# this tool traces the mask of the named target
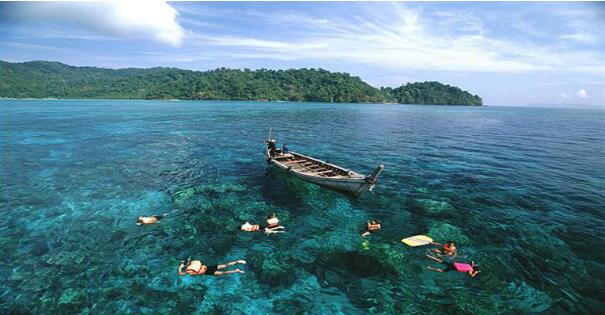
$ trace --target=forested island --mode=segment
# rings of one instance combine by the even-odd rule
[[[56,62],[38,61],[15,63],[0,61],[0,98],[84,98],[107,99],[172,99],[195,100],[244,100],[375,103],[427,104],[442,105],[482,105],[482,98],[459,88],[435,82],[423,82],[409,83],[396,88],[374,88],[359,78],[345,73],[330,72],[322,69],[256,70],[245,69],[241,70],[221,68],[208,71],[195,71],[160,67],[144,69],[135,68],[109,69],[90,67],[75,67]]]

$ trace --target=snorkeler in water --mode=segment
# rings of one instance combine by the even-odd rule
[[[440,256],[447,257],[455,257],[457,253],[457,248],[454,242],[452,241],[448,241],[443,244],[434,243],[432,244],[441,246],[440,248],[436,248],[431,251],[435,253]]]
[[[367,236],[381,229],[381,225],[380,221],[376,220],[370,220],[372,221],[368,221],[366,225],[366,231],[362,233],[362,236]]]
[[[252,232],[259,231],[260,229],[260,225],[257,224],[253,225],[248,222],[246,222],[239,228],[243,231]]]
[[[162,215],[143,216],[139,216],[139,217],[136,224],[139,225],[143,225],[154,224],[158,222],[164,218],[166,215],[167,217],[167,213]]]
[[[238,268],[234,270],[220,271],[221,270],[234,265],[239,264],[244,264],[248,263],[244,260],[238,260],[230,262],[224,264],[212,265],[206,265],[202,264],[200,260],[193,260],[193,262],[190,258],[186,261],[181,261],[178,267],[178,271],[179,277],[186,274],[193,275],[212,275],[217,276],[236,273],[245,273]],[[182,271],[184,267],[185,271]]]
[[[472,279],[474,277],[480,272],[478,264],[477,266],[473,260],[471,264],[460,262],[447,262],[435,257],[428,255],[425,256],[429,258],[446,266],[444,269],[435,268],[428,266],[427,269],[438,272],[444,272],[455,271],[463,273],[467,273]]]
[[[286,228],[280,225],[279,224],[279,220],[276,214],[274,213],[273,213],[267,217],[267,226],[264,230],[266,234],[277,233],[282,233],[285,231],[279,231],[277,230],[282,230]]]

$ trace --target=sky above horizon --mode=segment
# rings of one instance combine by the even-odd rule
[[[399,2],[169,2],[151,1],[92,2],[0,2],[0,60],[15,62],[38,60],[58,61],[71,65],[115,68],[164,66],[195,70],[207,70],[219,67],[256,69],[321,68],[332,71],[347,72],[376,87],[387,86],[395,87],[408,82],[435,81],[457,86],[483,97],[486,104],[517,106],[538,105],[567,106],[605,106],[605,3],[568,2]]]

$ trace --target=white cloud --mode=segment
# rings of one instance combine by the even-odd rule
[[[561,36],[560,35],[560,39],[565,40],[570,40],[582,43],[589,44],[597,44],[599,41],[597,37],[592,34],[586,32],[583,32],[579,33],[565,34]]]
[[[279,13],[274,12],[238,11],[240,19],[253,17],[257,20],[275,25],[275,34],[283,35],[281,39],[268,40],[259,36],[254,37],[247,34],[212,35],[212,37],[198,37],[198,46],[228,46],[237,47],[236,57],[261,59],[266,58],[281,60],[323,60],[333,62],[347,62],[368,64],[398,70],[425,70],[448,71],[517,73],[543,71],[555,72],[563,69],[567,71],[602,75],[605,71],[605,56],[598,51],[565,50],[546,44],[522,42],[515,38],[503,39],[492,36],[481,19],[477,16],[462,10],[428,12],[409,8],[397,3],[374,11],[370,9],[350,18],[344,17],[313,17],[290,11]],[[298,36],[287,36],[292,32]]]
[[[178,13],[172,6],[164,1],[150,0],[152,1],[144,1],[126,0],[111,2],[58,2],[46,3],[42,2],[28,3],[20,3],[11,8],[10,17],[17,21],[32,23],[49,23],[74,25],[99,35],[111,37],[130,38],[148,38],[175,46],[181,45],[185,31],[176,21]]]
[[[471,13],[464,10],[454,10],[450,11],[438,11],[432,14],[437,17],[436,23],[449,27],[452,25],[456,25],[457,29],[461,31],[473,32],[483,34],[485,29],[483,21]]]
[[[516,19],[511,22],[511,24],[512,28],[516,29],[522,32],[530,35],[536,37],[548,37],[548,34],[538,29],[529,21],[521,18],[522,19]]]
[[[581,89],[577,92],[577,96],[580,98],[588,98],[590,97],[586,91],[585,89]]]
[[[309,43],[293,43],[276,41],[259,39],[242,37],[220,36],[213,36],[195,35],[195,37],[202,40],[206,43],[219,46],[251,47],[258,48],[262,48],[280,50],[309,49],[317,49],[325,47],[325,45]]]
[[[561,98],[566,99],[572,98],[571,97],[571,95],[565,93],[561,93],[559,94]]]

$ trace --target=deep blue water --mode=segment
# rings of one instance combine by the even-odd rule
[[[0,251],[0,313],[56,314],[61,313],[106,314],[114,313],[353,314],[371,313],[434,314],[599,313],[605,304],[605,111],[576,109],[230,102],[96,101],[0,101]],[[262,144],[271,126],[279,143],[287,142],[290,148],[368,174],[379,162],[386,166],[376,190],[356,200],[273,171],[264,162]],[[416,234],[428,234],[438,241],[455,240],[459,245],[461,259],[478,261],[484,271],[473,279],[458,273],[439,274],[425,270],[428,265],[438,267],[423,256],[429,248],[406,248],[399,239]],[[210,264],[247,258],[246,274],[220,277],[178,277],[176,271],[177,263],[190,255]],[[237,231],[244,221],[259,222],[272,211],[278,214],[288,233],[272,236]],[[359,234],[366,219],[381,219],[384,230],[368,237],[365,245]],[[171,213],[156,226],[135,226],[139,215]]]

